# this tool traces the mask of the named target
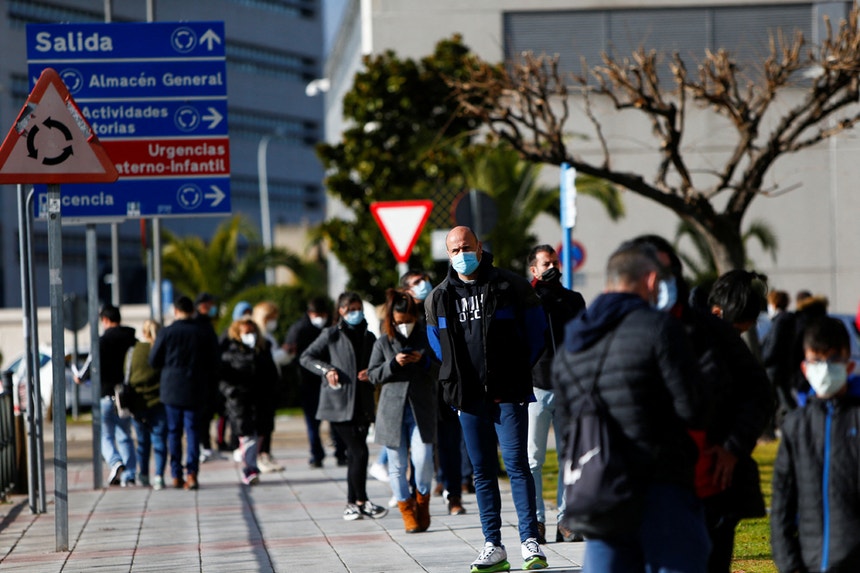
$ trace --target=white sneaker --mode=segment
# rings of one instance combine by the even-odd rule
[[[496,546],[490,542],[486,542],[482,550],[477,557],[471,564],[471,573],[492,573],[511,570],[504,545]]]
[[[164,480],[163,476],[157,475],[156,475],[153,480],[153,484],[152,486],[154,490],[160,490],[164,489]]]
[[[232,455],[234,462],[238,463],[242,463],[243,461],[243,454],[241,448],[236,448],[238,449],[233,450]]]
[[[398,500],[396,496],[392,495],[388,502],[388,506],[389,508],[393,508],[398,507]]]
[[[379,481],[386,482],[386,483],[390,481],[388,473],[387,467],[382,464],[378,462],[373,462],[368,471],[369,475]]]
[[[280,472],[284,470],[284,467],[279,464],[267,453],[262,453],[258,455],[257,464],[258,468],[264,473]]]
[[[522,568],[524,570],[528,570],[543,569],[548,567],[546,557],[539,545],[536,538],[529,538],[522,543],[521,550],[522,557],[524,562]]]

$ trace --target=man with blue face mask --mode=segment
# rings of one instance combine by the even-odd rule
[[[850,333],[839,319],[824,316],[813,321],[805,329],[803,339],[804,360],[800,368],[811,387],[806,405],[788,413],[782,426],[782,437],[774,466],[771,520],[771,541],[774,561],[780,571],[860,571],[860,538],[856,535],[860,517],[857,470],[860,465],[857,430],[860,425],[860,378],[853,374],[855,364],[850,360]]]
[[[471,563],[473,573],[504,571],[510,568],[501,533],[501,503],[497,472],[497,442],[510,480],[512,495],[518,518],[523,569],[546,568],[547,560],[538,542],[534,484],[527,459],[528,402],[534,399],[532,391],[532,368],[543,349],[546,318],[534,290],[523,277],[493,266],[492,254],[485,252],[471,228],[461,226],[451,230],[445,240],[451,265],[446,278],[431,292],[425,303],[429,343],[442,363],[439,375],[446,403],[457,410],[466,446],[474,471],[475,488],[485,544],[477,559]]]

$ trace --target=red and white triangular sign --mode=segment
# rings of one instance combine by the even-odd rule
[[[43,71],[14,124],[0,147],[0,183],[91,183],[116,181],[118,173],[113,163],[101,145],[89,124],[81,113],[55,69],[48,68]]]
[[[398,263],[403,263],[407,262],[423,227],[429,217],[434,203],[429,200],[408,200],[404,201],[376,202],[371,204],[370,209],[393,253]]]

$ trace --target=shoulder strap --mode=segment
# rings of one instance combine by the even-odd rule
[[[129,385],[130,379],[131,369],[135,345],[132,345],[127,351],[125,359],[124,378],[124,383]]]
[[[603,406],[602,400],[599,398],[599,394],[597,391],[598,383],[602,373],[603,368],[617,329],[617,328],[611,331],[607,336],[606,346],[602,353],[595,378],[590,387],[587,391]],[[586,391],[585,387],[577,381],[574,383],[584,392]]]

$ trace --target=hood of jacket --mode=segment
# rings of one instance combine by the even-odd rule
[[[637,294],[614,292],[599,295],[587,309],[577,315],[577,317],[570,321],[565,328],[565,349],[570,352],[577,352],[589,348],[609,332],[629,313],[640,308],[648,308],[648,303]]]

